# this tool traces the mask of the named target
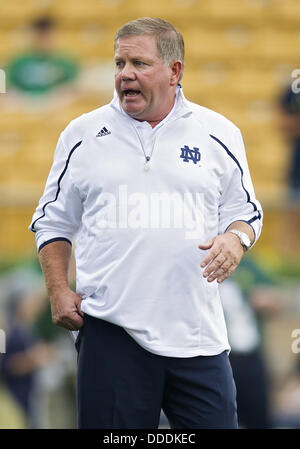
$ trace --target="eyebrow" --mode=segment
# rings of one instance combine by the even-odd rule
[[[129,58],[130,59],[134,61],[137,60],[144,60],[146,62],[150,62],[154,60],[152,59],[151,59],[144,55],[139,55]],[[114,59],[116,61],[120,61],[124,60],[124,58],[120,56],[115,56]]]

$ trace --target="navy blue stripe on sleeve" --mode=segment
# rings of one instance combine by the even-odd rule
[[[54,242],[59,241],[64,241],[68,243],[72,246],[72,243],[67,238],[61,237],[56,237],[58,238],[53,238],[46,241],[39,246],[38,251],[39,253],[43,247],[44,248],[47,245]]]
[[[66,161],[65,166],[62,172],[59,177],[57,184],[57,189],[55,197],[53,200],[47,202],[42,208],[43,214],[34,221],[31,226],[31,231],[36,232],[35,226],[38,220],[39,220],[45,216],[45,209],[47,205],[56,201],[59,195],[60,191],[60,185],[63,178],[66,172],[72,155],[76,149],[76,148],[80,146],[82,142],[82,140],[81,140],[72,148],[70,152]]]
[[[251,219],[246,222],[249,224],[250,224],[257,220],[258,219],[260,219],[260,213],[259,216],[255,216]]]
[[[249,192],[247,190],[244,185],[243,180],[243,174],[244,176],[243,170],[238,160],[237,159],[230,151],[223,142],[216,137],[212,135],[210,135],[210,137],[220,144],[222,148],[223,148],[236,164],[238,167],[240,171],[241,175],[241,181],[242,187],[246,194],[247,198],[247,202],[251,204],[252,205],[255,212],[257,212],[257,216],[253,217],[248,223],[250,224],[251,223],[257,219],[261,219],[261,215],[260,210],[259,212],[255,203],[251,201]]]

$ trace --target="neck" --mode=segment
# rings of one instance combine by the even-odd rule
[[[148,121],[147,119],[147,121],[151,126],[153,128],[161,122],[165,117],[163,119],[156,121]]]
[[[174,106],[176,97],[174,95],[174,99],[167,111],[167,113],[163,114],[161,118],[157,120],[147,120],[146,118],[145,122],[146,120],[151,126],[153,129],[156,126],[165,119],[172,110]],[[144,121],[143,120],[139,120],[142,121]]]

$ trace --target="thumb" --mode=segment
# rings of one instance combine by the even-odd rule
[[[214,240],[214,238],[213,238],[208,241],[202,244],[198,245],[198,248],[205,250],[211,248],[213,244]]]
[[[77,312],[82,318],[84,315],[84,314],[81,310],[81,306],[82,298],[78,296],[77,301],[76,299],[75,304],[77,311]]]

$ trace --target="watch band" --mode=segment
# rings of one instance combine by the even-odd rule
[[[240,242],[244,250],[247,251],[252,245],[250,239],[247,234],[241,231],[234,229],[232,229],[227,232],[230,232],[238,236],[240,240]]]

